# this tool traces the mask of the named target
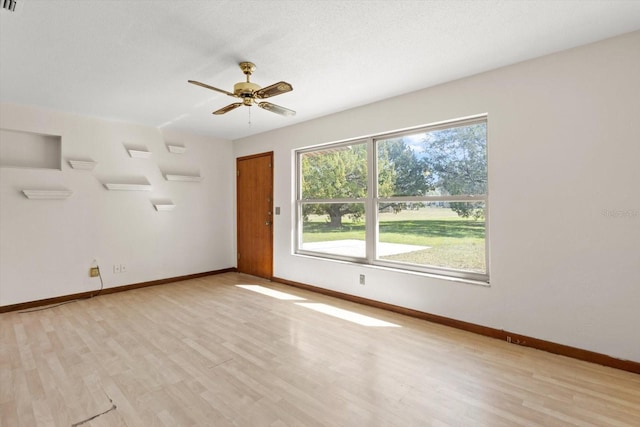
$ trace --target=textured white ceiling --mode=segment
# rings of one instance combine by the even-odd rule
[[[194,132],[231,140],[293,124],[542,55],[640,29],[640,1],[566,1],[493,1],[307,0],[107,1],[18,0],[18,12],[2,11],[0,24],[0,102],[35,105],[75,113]],[[244,78],[236,63],[248,60],[258,65],[252,80],[264,87],[282,79],[291,83],[295,91],[274,98],[272,102],[298,111],[297,117],[287,118],[256,108],[240,108],[221,116],[212,116],[211,112],[234,101],[231,97],[186,83],[191,78],[232,92],[233,84]]]

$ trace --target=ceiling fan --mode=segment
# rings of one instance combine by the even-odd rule
[[[216,115],[221,115],[233,110],[243,105],[248,106],[257,105],[261,108],[284,116],[294,116],[297,112],[284,107],[260,100],[279,95],[293,90],[292,84],[282,81],[263,88],[254,83],[250,82],[250,77],[256,68],[255,64],[248,62],[241,62],[239,65],[242,71],[246,76],[246,82],[239,82],[235,84],[233,93],[193,80],[188,80],[189,83],[219,92],[235,98],[240,98],[242,102],[233,103],[213,112]]]

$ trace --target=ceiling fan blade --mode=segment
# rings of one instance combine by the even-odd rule
[[[231,104],[226,106],[218,110],[213,112],[212,114],[217,115],[221,115],[233,110],[243,105],[243,103],[233,103]]]
[[[268,102],[260,102],[258,105],[259,107],[272,112],[285,116],[295,116],[296,112],[293,110],[288,109]]]
[[[228,95],[234,97],[236,97],[233,93],[220,89],[214,87],[197,81],[192,80],[188,80],[189,83],[203,87],[212,90]]]
[[[261,89],[260,89],[255,92],[255,96],[260,99],[267,98],[279,95],[293,90],[292,85],[286,82],[283,81],[276,83]]]

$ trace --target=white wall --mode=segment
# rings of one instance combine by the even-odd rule
[[[627,35],[515,65],[234,142],[235,157],[273,150],[275,157],[275,204],[283,209],[274,222],[274,276],[525,335],[635,361],[640,361],[640,341],[637,330],[640,318],[640,31]],[[292,255],[292,234],[294,205],[292,149],[488,112],[491,287],[487,287],[345,263]],[[367,273],[367,286],[358,285],[358,274]]]
[[[196,135],[162,132],[155,128],[83,117],[23,106],[1,105],[0,110],[0,128],[62,136],[62,170],[0,168],[0,306],[99,289],[100,281],[87,275],[94,258],[99,262],[105,288],[222,269],[236,266],[230,249],[234,244],[233,225],[233,162],[231,142]],[[29,200],[20,191],[25,188],[69,188],[74,194],[66,200]],[[145,177],[152,186],[152,191],[108,191],[103,185],[105,181]],[[186,174],[202,174],[202,182],[168,182],[162,175],[162,171]],[[123,144],[143,145],[153,154],[150,159],[130,158]],[[67,160],[92,158],[98,164],[93,171],[73,170]],[[172,212],[156,212],[151,200],[170,199],[177,205]],[[178,155],[167,152],[166,141],[186,145],[186,154]],[[113,264],[124,264],[128,268],[125,273],[113,274]]]

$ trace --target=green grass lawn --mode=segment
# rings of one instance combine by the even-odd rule
[[[462,218],[448,208],[427,207],[416,210],[404,210],[398,213],[379,213],[380,228],[378,237],[381,242],[428,246],[427,249],[383,257],[382,259],[425,265],[453,268],[485,273],[485,224],[483,220],[478,221]],[[365,240],[365,222],[355,223],[344,217],[342,229],[331,229],[325,216],[311,215],[308,222],[304,223],[303,238],[304,243],[350,239]]]

